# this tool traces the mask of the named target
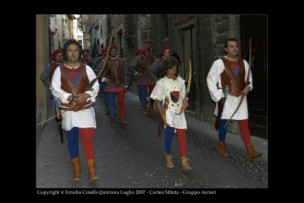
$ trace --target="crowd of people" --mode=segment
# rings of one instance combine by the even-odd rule
[[[129,64],[122,58],[118,56],[116,44],[102,48],[101,53],[97,58],[93,59],[89,56],[90,49],[84,49],[74,38],[66,41],[62,49],[55,50],[51,55],[54,63],[48,64],[41,75],[41,80],[50,91],[54,97],[56,112],[61,121],[68,145],[68,149],[73,169],[73,180],[81,180],[81,170],[79,154],[79,136],[83,146],[87,167],[89,180],[98,180],[95,167],[96,163],[94,141],[94,132],[96,128],[95,112],[92,104],[96,101],[99,91],[103,91],[104,113],[108,115],[110,128],[115,128],[119,116],[121,128],[125,128],[128,125],[124,102],[125,94],[129,84],[127,73],[131,72],[135,79],[140,103],[144,116],[155,116],[154,107],[155,102],[164,131],[164,154],[165,166],[170,169],[174,167],[171,152],[172,140],[176,134],[180,150],[181,162],[181,169],[183,173],[189,173],[192,168],[189,163],[186,145],[186,138],[187,124],[185,112],[180,109],[187,109],[189,105],[186,89],[185,80],[179,73],[182,63],[177,53],[172,53],[168,45],[161,46],[158,58],[151,55],[151,48],[147,46],[138,49]],[[225,147],[225,142],[227,130],[227,123],[229,119],[237,120],[245,147],[248,159],[258,158],[263,154],[256,151],[251,142],[248,124],[248,111],[246,95],[253,89],[252,76],[249,64],[239,56],[238,41],[232,37],[225,41],[225,49],[226,55],[215,61],[212,65],[207,78],[207,83],[211,98],[216,104],[215,114],[218,118],[216,126],[219,139],[219,154],[225,157],[229,155]],[[118,107],[118,117],[116,112],[116,101]],[[97,75],[101,76],[93,83]]]

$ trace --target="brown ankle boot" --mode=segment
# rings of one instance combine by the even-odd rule
[[[183,173],[187,173],[191,171],[189,170],[193,170],[192,169],[189,165],[189,160],[186,156],[182,156],[181,158],[182,164],[182,171]]]
[[[127,122],[124,117],[123,119],[122,117],[121,122],[121,126],[124,130],[125,129],[128,123]]]
[[[88,174],[89,181],[90,180],[97,180],[100,178],[96,176],[95,165],[96,165],[96,161],[93,159],[89,159],[91,160],[87,160]]]
[[[115,118],[111,118],[111,128],[115,128],[116,124],[115,123]]]
[[[122,126],[123,125],[125,126],[128,125],[127,120],[126,122],[125,118],[121,119]]]
[[[225,142],[223,141],[219,141],[219,153],[224,156],[227,157],[228,155],[228,154],[225,147]]]
[[[174,164],[173,164],[171,155],[169,154],[165,154],[166,162],[167,169],[168,168],[174,168]]]
[[[246,144],[245,147],[246,145],[247,157],[250,161],[251,160],[254,158],[257,158],[261,156],[263,154],[260,152],[255,151],[252,144]]]
[[[144,108],[144,114],[150,116],[151,115],[148,108],[146,108],[148,107]]]
[[[80,175],[81,171],[80,164],[80,158],[78,157],[74,157],[76,158],[71,158],[71,160],[73,167],[74,172],[73,173],[73,180],[80,180]]]

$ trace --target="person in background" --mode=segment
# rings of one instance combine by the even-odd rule
[[[60,48],[52,52],[51,56],[53,63],[47,64],[47,65],[44,69],[44,70],[40,76],[40,79],[47,88],[50,89],[51,87],[51,80],[54,72],[56,68],[62,64],[63,62],[63,53],[61,48]]]
[[[149,70],[155,59],[155,57],[151,56],[150,53],[150,49],[149,47],[145,47],[141,49],[140,48],[141,57],[139,58],[138,63],[137,63],[130,67],[134,69],[138,72],[136,82],[138,89],[141,105],[143,108],[145,116],[146,115],[152,115],[153,113],[153,108],[154,100],[150,98],[150,105],[148,109],[147,105],[148,101],[147,100],[147,89],[149,89],[149,97],[155,85],[155,81],[153,77],[150,73]]]
[[[133,79],[134,82],[137,82],[137,78],[138,74],[137,70],[136,70],[139,65],[140,67],[140,59],[142,55],[141,54],[141,50],[140,48],[135,52],[134,57],[129,64],[129,67],[131,71],[131,83]],[[139,104],[137,105],[141,106],[140,93],[138,90]],[[138,89],[140,88],[137,85]]]
[[[96,75],[98,75],[101,70],[103,65],[102,61],[106,59],[106,56],[108,48],[106,47],[105,47],[101,49],[101,55],[97,58],[92,67]],[[108,114],[109,112],[108,99],[108,95],[104,90],[105,83],[103,82],[102,81],[102,77],[99,77],[100,91],[101,94],[103,94],[104,105],[105,109],[104,110],[104,114]]]
[[[91,68],[93,64],[93,61],[89,55],[90,50],[88,49],[83,49],[83,52],[82,57],[80,61],[85,64],[89,65]]]
[[[124,97],[127,86],[127,67],[125,61],[117,55],[117,45],[111,45],[109,52],[109,56],[104,68],[102,82],[105,82],[104,90],[108,95],[109,114],[110,118],[110,124],[113,129],[116,125],[115,116],[115,96],[117,96],[118,105],[120,116],[121,121],[121,125],[124,129],[127,124],[125,117],[125,112]],[[105,61],[101,62],[105,64]]]
[[[105,57],[106,59],[107,47],[105,47],[101,49],[101,53],[99,57],[97,57],[97,58],[94,63],[93,62],[92,68],[97,76],[97,74],[98,74],[102,67],[102,63],[101,63],[103,59],[104,61]]]
[[[170,47],[167,45],[165,45],[161,48],[160,53],[160,58],[159,58],[155,60],[154,61],[149,70],[150,74],[156,82],[159,78],[160,80],[160,76],[161,68],[162,68],[164,59],[170,56]]]
[[[60,48],[52,52],[51,56],[53,63],[47,65],[44,69],[40,76],[40,80],[42,81],[45,86],[49,91],[47,94],[51,94],[51,82],[53,74],[56,68],[62,64],[63,62],[63,53],[61,48]],[[61,121],[62,119],[59,112],[59,105],[58,100],[51,96],[52,100],[53,99],[55,107],[56,118],[57,123],[61,124]]]

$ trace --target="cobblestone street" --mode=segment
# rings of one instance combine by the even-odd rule
[[[189,162],[193,169],[190,174],[182,174],[180,155],[176,136],[173,140],[172,149],[173,161],[176,166],[172,169],[166,168],[165,163],[163,141],[164,135],[160,139],[157,135],[158,114],[155,106],[156,115],[150,117],[144,115],[142,109],[138,104],[138,96],[128,91],[125,97],[126,115],[128,125],[125,130],[119,125],[120,119],[116,119],[117,125],[115,129],[111,129],[109,117],[103,113],[104,108],[102,97],[98,97],[95,106],[97,125],[94,138],[96,154],[98,181],[89,182],[81,143],[79,143],[82,172],[80,181],[72,181],[72,167],[69,157],[66,139],[63,146],[60,141],[56,122],[52,119],[43,129],[42,136],[37,138],[36,149],[36,188],[177,188],[268,188],[268,144],[266,139],[252,137],[252,141],[256,149],[263,152],[263,157],[249,162],[246,158],[246,153],[240,135],[227,133],[227,149],[229,153],[228,157],[221,157],[217,150],[217,133],[211,125],[200,122],[188,116],[187,117],[188,128],[187,135],[187,147]]]

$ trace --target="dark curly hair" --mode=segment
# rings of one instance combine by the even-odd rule
[[[238,40],[235,38],[230,38],[226,39],[226,41],[224,43],[224,48],[228,48],[228,42],[231,41],[238,43]]]
[[[177,70],[175,74],[176,78],[179,74],[179,66],[180,64],[177,58],[172,56],[168,56],[168,57],[164,59],[162,68],[161,69],[161,70],[160,76],[161,78],[167,75],[167,70],[173,68],[171,67],[176,66]]]
[[[74,39],[68,39],[65,43],[63,47],[63,60],[65,60],[66,62],[67,58],[66,54],[67,52],[67,47],[71,44],[76,44],[78,46],[79,50],[79,55],[78,59],[80,59],[83,52],[82,47],[79,42]]]

